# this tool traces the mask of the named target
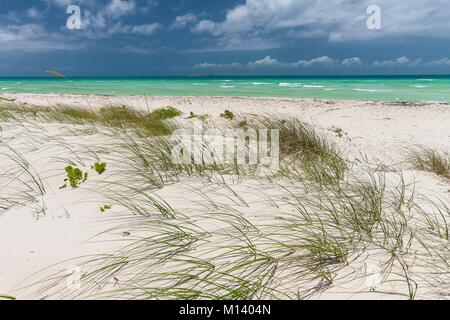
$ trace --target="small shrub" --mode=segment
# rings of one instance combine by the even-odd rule
[[[148,114],[149,119],[160,120],[165,120],[174,118],[179,116],[182,114],[181,111],[173,107],[168,107],[164,108],[160,108],[155,110]]]
[[[186,118],[188,119],[192,119],[196,118],[202,121],[206,121],[208,117],[208,116],[209,115],[205,114],[198,115],[191,111],[188,117]]]
[[[329,130],[336,134],[336,137],[341,138],[345,135],[347,134],[343,131],[343,129],[337,127],[333,127],[333,128]]]
[[[249,125],[246,119],[239,121],[237,125],[238,128],[244,129],[248,128]]]
[[[187,118],[187,119],[191,119],[196,118],[196,117],[195,113],[191,111],[188,117]]]
[[[107,164],[103,162],[99,163],[100,162],[97,162],[92,166],[92,170],[93,168],[99,175],[103,174],[106,170],[106,168]]]
[[[233,120],[235,116],[234,116],[233,112],[232,112],[229,110],[225,110],[224,113],[221,114],[220,117],[228,120]]]
[[[111,209],[113,207],[110,205],[104,205],[100,207],[100,210],[102,213],[106,212],[106,211]]]
[[[69,185],[73,188],[77,188],[81,185],[80,184],[86,181],[88,177],[88,173],[84,172],[80,169],[79,168],[75,168],[69,165],[65,169],[67,176],[65,180],[66,183],[62,186],[61,185],[60,189],[63,189],[67,187],[67,182],[69,182]]]

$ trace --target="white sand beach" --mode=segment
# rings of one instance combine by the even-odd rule
[[[18,104],[25,103],[38,106],[69,105],[99,108],[110,105],[125,105],[142,110],[153,109],[166,106],[174,106],[186,114],[192,111],[197,114],[208,114],[213,122],[227,108],[237,114],[256,115],[274,114],[279,117],[294,117],[325,130],[335,128],[342,128],[344,132],[348,134],[348,139],[337,139],[347,151],[361,152],[372,158],[394,163],[401,154],[400,150],[404,147],[416,144],[428,145],[448,150],[450,146],[450,130],[448,124],[450,117],[450,109],[448,105],[438,104],[397,105],[393,103],[366,101],[324,100],[286,98],[212,97],[174,97],[112,96],[84,95],[85,100],[76,95],[56,94],[4,94],[5,97],[15,99]]]
[[[250,298],[329,299],[445,299],[450,297],[449,248],[448,230],[450,223],[450,179],[416,168],[406,160],[409,149],[415,146],[426,146],[439,151],[450,151],[450,106],[442,104],[400,104],[366,101],[334,101],[282,98],[113,96],[49,94],[2,94],[3,98],[15,101],[0,101],[11,109],[24,106],[33,108],[73,106],[96,110],[110,106],[126,106],[145,112],[169,106],[181,111],[182,115],[171,120],[186,128],[191,125],[190,113],[207,116],[205,121],[218,128],[225,128],[227,121],[219,116],[227,109],[243,119],[262,117],[297,120],[311,125],[333,143],[352,168],[355,177],[366,167],[372,168],[375,176],[382,172],[386,190],[404,185],[404,195],[386,191],[390,198],[394,194],[401,198],[398,209],[391,198],[379,199],[385,205],[386,225],[366,238],[345,242],[345,260],[320,257],[319,262],[311,258],[307,268],[302,260],[314,255],[304,242],[320,232],[310,219],[300,222],[300,202],[307,208],[314,198],[330,196],[321,190],[310,191],[308,184],[283,177],[272,178],[270,183],[258,176],[227,174],[207,180],[195,175],[170,177],[170,183],[150,185],[147,170],[134,162],[135,151],[122,146],[129,137],[103,125],[44,121],[36,115],[21,116],[20,121],[0,118],[0,170],[1,174],[0,207],[0,294],[19,298],[158,298],[156,288],[166,288],[163,298],[179,297],[171,289],[183,289],[221,295],[221,289],[211,289],[212,283],[228,287],[238,285],[238,276],[249,281],[245,290],[254,291]],[[112,261],[111,274],[89,275],[81,288],[67,288],[67,277],[77,266],[86,271]],[[89,173],[89,178],[77,188],[60,189],[65,177],[64,167],[71,164]],[[182,282],[180,273],[194,272],[195,276],[176,286],[161,274],[169,271]],[[265,262],[234,274],[231,268],[240,259],[246,263]],[[160,256],[167,248],[152,246],[156,240],[172,245],[177,254]],[[349,234],[357,229],[330,227],[327,232],[342,240],[344,229]],[[91,166],[96,162],[107,162],[107,171],[99,175]],[[211,284],[188,282],[207,276]],[[195,259],[200,259],[195,268],[182,269]],[[167,218],[175,221],[164,225],[159,219]],[[62,272],[62,277],[51,277],[52,272]],[[131,290],[132,286],[154,290]],[[112,206],[103,212],[99,208],[105,205]],[[85,264],[89,257],[99,260]],[[168,239],[178,232],[185,235]],[[336,207],[346,206],[344,199]],[[310,210],[320,215],[314,206]],[[323,200],[323,208],[330,204]]]

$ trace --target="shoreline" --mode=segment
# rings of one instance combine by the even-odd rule
[[[120,94],[116,95],[96,93],[33,93],[19,92],[15,93],[5,92],[0,92],[0,98],[16,98],[20,99],[28,96],[41,97],[79,97],[102,98],[122,99],[126,98],[157,99],[172,99],[176,98],[205,99],[237,99],[260,100],[287,101],[295,101],[299,102],[306,101],[329,102],[360,103],[374,103],[391,105],[412,106],[431,106],[435,105],[440,106],[450,106],[450,102],[440,102],[438,101],[422,102],[410,100],[394,100],[366,99],[316,98],[280,96],[266,96],[250,95],[246,96],[234,95],[143,95],[139,94],[131,95],[126,95]]]

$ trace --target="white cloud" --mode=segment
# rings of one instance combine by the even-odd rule
[[[362,63],[361,59],[357,57],[347,58],[341,61],[333,59],[327,56],[323,56],[316,58],[308,60],[300,60],[296,62],[282,62],[270,56],[263,57],[265,58],[259,60],[251,61],[244,65],[238,63],[226,64],[204,63],[195,65],[194,68],[212,69],[236,67],[243,68],[271,68],[275,67],[284,68],[307,68],[312,66],[327,67],[347,67],[357,65],[361,65]]]
[[[73,4],[80,5],[88,5],[93,3],[93,1],[91,0],[76,0],[78,1],[70,0],[45,0],[47,3],[54,4],[61,7],[67,7]]]
[[[159,4],[158,0],[147,0],[145,4],[145,6],[139,8],[141,13],[142,12],[144,13],[148,12],[153,9],[159,6]]]
[[[441,59],[429,62],[428,65],[433,66],[450,66],[450,59],[448,58],[445,58]]]
[[[24,24],[20,21],[9,22],[8,24],[0,25],[0,51],[9,51],[18,50],[34,52],[39,51],[66,50],[76,50],[83,49],[89,45],[88,40],[110,37],[115,34],[133,34],[141,36],[147,36],[153,34],[162,26],[155,22],[151,23],[134,25],[122,24],[120,21],[123,16],[135,13],[137,8],[134,0],[132,1],[118,0],[110,0],[106,3],[100,4],[85,0],[80,0],[76,3],[81,4],[82,22],[81,24],[82,30],[70,31],[63,26],[59,30],[51,31],[47,30],[44,25],[32,24]],[[72,0],[47,0],[47,3],[63,7],[72,3]],[[31,7],[26,12],[27,16],[31,18],[38,18],[42,15],[35,7]]]
[[[112,0],[102,7],[95,9],[82,9],[82,28],[84,32],[84,36],[91,39],[108,37],[115,34],[128,34],[148,35],[152,34],[160,28],[160,24],[155,22],[151,23],[135,25],[124,24],[120,21],[123,16],[137,13],[138,9],[134,0],[129,1],[121,0]],[[155,4],[151,1],[146,3],[150,6]]]
[[[154,23],[150,24],[136,25],[131,28],[131,32],[136,34],[149,35],[153,33],[162,26],[158,23]]]
[[[215,22],[208,20],[201,20],[193,29],[193,31],[199,33],[206,32],[211,33],[217,35],[221,34],[220,33],[217,29],[217,25]]]
[[[400,57],[395,59],[365,63],[358,57],[354,57],[346,58],[341,60],[332,58],[327,56],[323,56],[307,60],[301,60],[294,62],[283,62],[270,56],[267,56],[262,59],[248,62],[247,64],[232,63],[230,64],[218,64],[205,62],[205,63],[195,65],[195,68],[210,69],[241,68],[300,68],[308,68],[312,67],[329,68],[371,67],[406,67],[429,66],[450,66],[450,58],[443,58],[435,61],[423,62],[421,58],[413,60],[411,60],[405,56]]]
[[[36,7],[32,7],[27,10],[27,15],[31,18],[39,18],[41,15],[39,11],[38,11]]]
[[[342,63],[342,65],[346,66],[350,66],[361,65],[362,63],[361,59],[358,57],[351,57],[353,58],[348,58],[343,60]]]
[[[83,17],[81,27],[85,30],[90,28],[94,29],[98,29],[105,28],[107,25],[107,17],[101,12],[99,12],[95,13],[95,14],[88,10],[84,10],[83,12],[82,10]]]
[[[309,60],[301,60],[292,64],[293,66],[297,66],[308,67],[314,65],[319,65],[332,66],[339,62],[327,56],[323,56],[321,57],[316,58]]]
[[[71,5],[72,3],[72,1],[70,0],[49,0],[46,2],[52,2],[62,7]]]
[[[89,0],[79,0],[75,1],[71,0],[44,0],[48,3],[54,4],[61,7],[66,8],[70,5],[75,4],[81,7],[82,21],[81,27],[86,33],[84,34],[90,38],[101,37],[113,34],[116,32],[133,32],[133,26],[123,26],[120,19],[127,15],[135,14],[147,8],[153,7],[157,5],[156,0],[146,0],[146,6],[138,8],[135,0],[109,0],[102,3]],[[148,28],[147,32],[144,26],[150,26],[148,25],[137,25],[135,29],[135,33],[140,33],[144,34],[151,33]]]
[[[44,29],[41,25],[35,24],[26,24],[22,25],[16,25],[0,26],[0,43],[7,41],[20,41],[40,38],[44,36],[48,36]]]
[[[450,15],[450,6],[448,0],[435,0],[431,5],[429,0],[412,0],[406,1],[376,0],[381,9],[382,30],[368,30],[366,21],[369,16],[365,11],[369,6],[374,4],[373,0],[336,0],[332,1],[322,0],[246,0],[245,4],[236,6],[228,11],[223,21],[201,20],[192,30],[198,33],[206,33],[218,37],[217,49],[237,50],[251,39],[258,38],[259,42],[266,41],[266,46],[259,45],[263,48],[272,47],[280,47],[285,43],[304,38],[321,37],[330,41],[361,40],[368,40],[380,37],[395,37],[409,35],[415,36],[450,37],[450,25],[447,20]]]
[[[118,22],[113,25],[109,26],[106,29],[102,35],[103,36],[107,36],[115,34],[131,34],[148,35],[152,34],[156,31],[161,27],[160,24],[156,23],[149,24],[135,25],[123,25],[122,23]]]
[[[23,23],[23,19],[25,15],[29,18],[36,19],[42,17],[43,11],[39,11],[36,7],[30,7],[23,13],[19,14],[11,11],[6,15],[0,14],[0,18],[8,23],[0,23],[0,52],[13,52],[17,50],[31,52],[46,52],[56,50],[81,50],[93,44],[88,40],[91,40],[110,37],[115,34],[131,34],[139,36],[147,36],[152,34],[162,27],[158,22],[152,22],[134,25],[132,24],[122,24],[121,19],[125,16],[141,12],[137,6],[135,0],[109,0],[102,3],[96,2],[89,0],[77,0],[75,3],[81,7],[82,21],[81,26],[82,30],[70,31],[62,24],[59,29],[55,30],[47,29],[44,24],[40,25],[32,23]],[[65,9],[75,1],[72,0],[43,0],[49,5],[53,5],[61,7],[61,12],[65,14]],[[156,5],[155,0],[146,0],[147,7]]]
[[[411,62],[405,55],[394,60],[377,61],[373,62],[373,65],[378,67],[385,66],[390,66],[388,67],[395,66],[400,66],[410,64]]]
[[[183,28],[188,25],[197,22],[198,19],[197,18],[194,14],[189,13],[181,16],[177,16],[174,22],[172,23],[171,28],[172,29],[178,29]]]
[[[133,0],[129,1],[123,0],[112,0],[105,8],[107,15],[116,18],[132,13],[136,9],[136,5],[134,1]]]
[[[255,61],[247,63],[249,64],[247,65],[253,67],[262,66],[275,66],[280,65],[280,62],[276,59],[271,58],[270,56],[266,56],[266,57],[260,60]]]
[[[204,62],[206,63],[197,64],[193,67],[195,68],[206,69],[226,68],[236,68],[243,67],[242,65],[236,62],[228,64],[220,64],[210,63]]]
[[[77,44],[72,43],[65,38],[57,34],[49,33],[40,25],[36,24],[25,24],[21,25],[16,25],[0,26],[0,52],[19,50],[29,52],[60,50],[69,50],[77,48]],[[80,49],[83,46],[79,46]]]

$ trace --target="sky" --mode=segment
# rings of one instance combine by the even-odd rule
[[[45,76],[46,70],[56,70],[68,76],[160,76],[183,75],[315,75],[408,74],[450,74],[450,0],[215,0],[0,0],[0,76]]]

